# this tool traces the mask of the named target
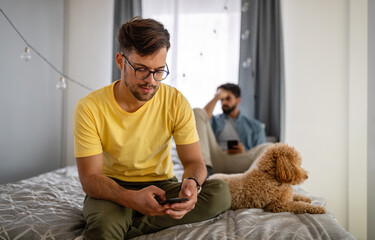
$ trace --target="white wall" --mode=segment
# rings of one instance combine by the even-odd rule
[[[366,197],[367,193],[367,98],[368,66],[367,54],[368,48],[367,43],[368,39],[367,18],[367,0],[349,0],[349,22],[348,26],[349,32],[348,39],[349,37],[348,74],[348,167],[348,230],[359,239],[366,239],[367,226],[366,222],[367,208],[367,201]]]
[[[0,183],[12,182],[34,176],[61,167],[62,135],[62,93],[56,89],[56,84],[61,76],[48,66],[34,51],[30,49],[31,61],[25,62],[19,58],[26,46],[22,40],[7,21],[4,16],[0,13],[0,131],[1,135],[0,142]],[[0,0],[0,7],[30,44],[45,57],[61,70],[63,66],[64,6],[63,1],[35,0]]]
[[[93,89],[97,89],[102,87],[111,83],[112,67],[113,22],[114,14],[114,1],[90,0],[66,0],[66,27],[65,31],[66,35],[65,42],[65,70],[66,74]],[[64,121],[65,163],[68,165],[75,163],[74,152],[73,121],[73,116],[74,108],[78,100],[90,92],[74,83],[69,83],[65,97]]]
[[[375,206],[374,208],[375,202],[375,142],[375,110],[374,106],[375,98],[375,36],[375,1],[368,1],[368,146],[368,157],[367,155],[368,163],[368,183],[368,200],[367,204],[368,210],[368,223],[367,221],[368,232],[367,239],[375,239]]]
[[[366,137],[367,76],[366,43],[367,38],[366,31],[366,1],[318,0],[282,0],[283,29],[284,33],[286,107],[285,118],[285,141],[294,146],[301,152],[303,159],[303,165],[310,173],[310,177],[303,187],[316,196],[324,197],[327,202],[327,209],[334,214],[342,225],[359,239],[366,239],[366,158],[365,151],[367,142]]]

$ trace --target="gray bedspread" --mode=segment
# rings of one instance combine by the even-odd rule
[[[78,175],[76,166],[71,166],[18,182],[0,185],[0,239],[28,239],[73,239],[81,234],[85,224],[82,214],[83,200],[85,196],[78,179]]]
[[[85,223],[82,214],[82,205],[84,197],[78,178],[76,166],[71,166],[14,183],[0,185],[0,239],[57,239],[72,239],[81,236]],[[259,209],[244,209],[235,211],[229,211],[213,219],[207,221],[191,224],[176,226],[156,233],[138,237],[137,240],[156,239],[168,240],[173,239],[219,239],[304,239],[354,239],[354,237],[340,226],[332,214],[319,215],[284,213],[267,213]],[[324,199],[313,197],[313,204],[324,205]],[[181,166],[176,165],[176,175],[180,177],[181,171]],[[296,186],[295,191],[308,195],[304,190]]]

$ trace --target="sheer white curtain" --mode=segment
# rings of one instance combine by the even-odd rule
[[[217,86],[227,82],[238,83],[238,73],[240,41],[241,0],[203,0],[142,0],[142,17],[147,18],[153,18],[163,23],[169,31],[171,35],[171,48],[168,55],[167,61],[171,74],[165,81],[165,83],[173,86],[180,90],[186,97],[189,101],[192,107],[203,107],[213,96],[216,91]],[[220,112],[220,106],[217,105],[214,111],[215,114]]]

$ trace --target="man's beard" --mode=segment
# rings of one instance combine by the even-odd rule
[[[155,86],[150,84],[134,85],[133,86],[129,85],[125,77],[124,81],[126,86],[136,99],[140,101],[149,101],[156,93],[159,87],[160,86]],[[139,88],[143,87],[152,88],[155,90],[150,94],[152,95],[148,95],[144,96],[140,94],[137,90],[137,86]]]
[[[230,108],[228,108],[224,109],[225,106],[230,107],[227,105],[222,106],[222,111],[223,109],[224,114],[229,115],[237,106],[237,104],[235,104]]]

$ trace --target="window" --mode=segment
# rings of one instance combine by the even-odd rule
[[[240,42],[241,0],[207,0],[203,1],[199,0],[142,0],[142,16],[145,18],[153,18],[163,23],[171,35],[171,48],[168,54],[167,61],[171,74],[164,82],[179,89],[189,101],[192,107],[204,107],[207,102],[211,100],[220,84],[228,82],[234,83],[238,83],[239,54]],[[221,113],[219,104],[217,104],[213,114]]]

